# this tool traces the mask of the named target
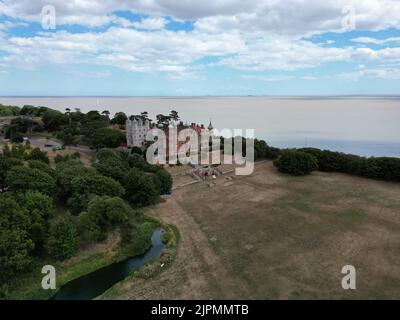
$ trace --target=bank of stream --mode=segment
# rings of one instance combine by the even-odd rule
[[[165,246],[165,245],[162,239],[165,231],[159,227],[153,233],[151,237],[152,246],[145,254],[127,259],[110,265],[83,276],[69,282],[62,286],[52,299],[55,300],[87,300],[96,298],[117,283],[123,280],[131,274],[135,270],[143,266],[147,262],[160,256]]]

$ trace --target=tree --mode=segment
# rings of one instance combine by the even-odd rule
[[[111,121],[111,124],[124,125],[128,119],[128,118],[125,113],[121,112],[117,112],[114,117]]]
[[[56,184],[54,179],[48,174],[38,169],[34,169],[27,167],[20,166],[22,167],[14,167],[10,169],[6,176],[5,184],[9,187],[11,191],[18,192],[24,192],[29,190],[38,191],[44,194],[54,197],[56,194]]]
[[[31,224],[32,223],[46,221],[54,215],[54,203],[52,198],[48,196],[37,191],[33,191],[29,190],[22,195],[21,204],[27,210],[30,217]]]
[[[102,197],[96,197],[91,200],[88,206],[88,210],[80,216],[80,228],[84,238],[90,241],[100,241],[105,239],[107,232],[118,226],[123,226],[128,224],[130,218],[134,216],[134,212],[127,203],[124,202],[121,198],[104,196]]]
[[[47,223],[48,219],[54,215],[54,208],[53,199],[48,196],[36,191],[28,191],[21,195],[17,195],[17,198],[22,207],[26,209],[30,220],[29,227],[29,235],[35,244],[35,248],[43,246],[46,235],[47,229]]]
[[[70,126],[71,124],[71,109],[70,108],[66,108],[65,110],[66,112],[64,113],[68,116],[69,124]]]
[[[131,153],[133,154],[137,154],[143,156],[144,152],[143,152],[142,148],[136,147],[135,146],[131,148]]]
[[[166,193],[170,193],[172,188],[172,184],[173,182],[171,174],[162,168],[160,168],[155,174],[155,179],[156,179],[161,193],[165,194]]]
[[[66,199],[70,197],[73,193],[72,186],[72,182],[75,178],[83,176],[91,175],[95,175],[97,174],[95,169],[91,167],[85,167],[80,161],[74,160],[71,160],[63,162],[57,163],[56,170],[56,179],[61,199]]]
[[[22,164],[19,159],[10,158],[4,155],[5,154],[0,154],[0,189],[3,189],[7,187],[6,182],[6,177],[9,170],[14,166],[21,166]]]
[[[11,139],[10,139],[12,143],[22,143],[24,141],[22,133],[21,133],[17,131],[11,134]]]
[[[116,148],[118,147],[125,142],[125,135],[119,130],[114,129],[110,128],[101,128],[96,130],[91,140],[91,146],[96,149],[103,148]]]
[[[0,104],[0,117],[4,117],[15,116],[19,115],[20,111],[20,108],[17,106],[8,106]]]
[[[37,169],[46,173],[52,177],[54,177],[55,173],[53,169],[46,163],[42,161],[36,160],[29,160],[28,163],[29,168],[36,169]]]
[[[180,118],[177,111],[173,110],[171,110],[169,117],[175,121],[178,121]]]
[[[27,157],[28,160],[35,160],[43,162],[47,164],[50,162],[46,152],[45,151],[41,151],[40,148],[33,148]]]
[[[109,123],[110,119],[109,120],[110,111],[106,110],[105,110],[102,112],[102,116],[103,114],[108,120]]]
[[[77,143],[77,137],[70,133],[65,133],[62,137],[61,139],[63,143],[63,146],[67,146],[70,151],[70,145],[76,145]]]
[[[58,111],[54,110],[47,110],[43,115],[42,120],[44,124],[44,128],[50,132],[56,131],[60,130],[62,126],[67,125],[69,121],[68,116]]]
[[[318,162],[316,158],[312,155],[305,152],[293,150],[290,150],[283,153],[278,159],[274,161],[274,165],[282,172],[290,174],[296,176],[301,176],[306,175],[318,169]]]
[[[70,217],[63,217],[63,218],[51,225],[49,229],[49,235],[47,240],[46,247],[51,255],[60,260],[64,260],[74,256],[78,249],[78,234],[77,229],[75,225]]]
[[[126,199],[134,205],[139,207],[144,206],[151,204],[156,200],[159,195],[159,189],[155,183],[154,179],[151,175],[141,171],[136,168],[132,168],[127,174],[124,180],[124,185],[126,192]]]
[[[127,160],[130,168],[137,168],[145,171],[149,164],[146,162],[142,155],[140,155],[136,153],[133,153],[129,155]]]
[[[115,150],[113,149],[107,148],[103,148],[99,150],[98,150],[96,154],[96,157],[98,161],[101,161],[106,160],[112,158],[118,158],[118,156]]]
[[[99,175],[85,175],[83,176],[79,176],[73,179],[71,184],[72,190],[72,196],[68,199],[68,204],[72,213],[74,214],[78,214],[85,210],[89,202],[94,195],[105,196],[120,197],[124,195],[125,191],[120,183],[111,178]]]
[[[20,115],[25,115],[36,116],[37,112],[38,112],[38,108],[35,107],[31,105],[24,105],[20,111]]]
[[[30,265],[31,261],[30,253],[34,247],[34,242],[30,239],[28,230],[30,222],[26,209],[22,208],[10,194],[1,194],[0,199],[0,279],[4,280],[26,269]]]
[[[127,170],[129,169],[126,163],[122,161],[117,157],[111,157],[113,158],[108,158],[100,161],[94,165],[98,172],[103,175],[114,179],[117,181],[122,182]]]
[[[74,193],[83,194],[93,194],[102,196],[103,195],[114,196],[119,197],[123,196],[125,192],[124,189],[119,182],[111,178],[99,175],[93,175],[89,174],[89,175],[78,176],[72,180],[72,189]]]
[[[162,114],[158,114],[157,116],[156,114],[157,123],[160,124],[167,124],[171,118],[170,116],[166,116]]]
[[[28,268],[31,263],[32,259],[29,253],[33,250],[34,246],[33,240],[29,239],[27,231],[22,229],[17,228],[11,229],[2,229],[0,236],[0,278],[6,279],[16,274],[24,271]]]

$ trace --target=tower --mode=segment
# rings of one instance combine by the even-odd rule
[[[134,119],[126,121],[126,131],[127,143],[128,147],[139,147],[139,148],[143,146],[146,140],[146,135],[150,128],[150,123],[148,119],[138,119],[134,118]]]

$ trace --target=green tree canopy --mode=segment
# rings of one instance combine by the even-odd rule
[[[97,174],[95,169],[91,167],[86,167],[78,160],[71,160],[57,163],[56,170],[56,177],[60,195],[61,198],[66,199],[71,196],[73,192],[72,187],[72,180],[75,178],[88,175],[95,175]]]
[[[6,176],[6,185],[9,186],[10,190],[16,192],[24,192],[30,190],[37,191],[50,196],[54,197],[56,194],[56,184],[55,179],[45,172],[38,169],[21,166],[22,167],[14,167],[10,169]]]
[[[167,193],[171,192],[173,180],[171,174],[162,168],[155,173],[155,178],[157,181],[161,193]]]
[[[133,205],[138,206],[145,206],[151,204],[156,200],[159,195],[159,189],[154,180],[153,176],[146,173],[136,168],[132,168],[127,174],[124,180],[124,185],[126,192],[126,197]]]
[[[47,163],[37,160],[29,160],[28,163],[29,168],[41,170],[42,171],[53,177],[54,177],[55,173],[55,172]]]
[[[54,110],[47,110],[43,115],[42,120],[44,124],[44,128],[50,132],[57,131],[61,129],[61,128],[69,123],[69,120],[68,116],[58,111]]]
[[[51,255],[60,260],[64,260],[70,258],[77,252],[79,243],[78,242],[78,234],[77,229],[75,225],[70,217],[64,217],[52,224],[49,229],[49,235],[47,240],[46,247]]]
[[[111,121],[112,124],[125,125],[126,121],[128,118],[126,114],[122,112],[117,112],[114,117]]]
[[[72,191],[72,196],[68,199],[68,204],[73,214],[78,214],[85,210],[91,198],[95,195],[102,196],[121,197],[124,195],[125,191],[121,184],[115,180],[111,178],[99,175],[91,175],[87,175],[79,176],[73,179],[71,183]]]
[[[30,225],[30,221],[26,209],[22,208],[10,194],[2,194],[0,197],[0,279],[4,280],[8,277],[25,270],[30,265],[31,261],[30,253],[34,247],[34,242],[30,239],[28,230]]]
[[[312,155],[302,151],[290,150],[284,152],[278,159],[274,161],[274,165],[282,172],[297,176],[301,176],[306,175],[318,169],[318,162],[316,158]]]
[[[117,226],[123,226],[129,223],[130,218],[134,218],[134,212],[130,206],[120,198],[104,196],[102,197],[94,197],[89,203],[87,212],[83,213],[80,217],[80,225],[85,239],[92,241],[98,241],[106,239],[106,233]]]
[[[47,164],[50,162],[46,152],[45,151],[41,151],[40,148],[33,148],[27,157],[28,160],[35,160],[43,162]]]
[[[116,148],[118,147],[126,141],[125,139],[125,135],[119,130],[114,129],[110,128],[100,128],[95,131],[93,136],[91,140],[91,146],[96,149],[103,148]]]

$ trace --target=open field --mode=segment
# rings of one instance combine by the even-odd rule
[[[216,181],[216,186],[210,188],[207,183],[199,183],[176,190],[166,202],[147,209],[148,213],[178,227],[181,234],[181,243],[175,262],[169,269],[150,280],[134,280],[114,291],[115,298],[130,299],[170,298],[175,299],[224,299],[228,298],[281,299],[400,298],[400,184],[370,180],[347,175],[318,172],[304,178],[291,177],[278,173],[270,161],[257,165],[254,175],[229,179],[220,176]],[[357,291],[346,291],[341,288],[342,267],[348,264],[355,265],[357,272]]]

